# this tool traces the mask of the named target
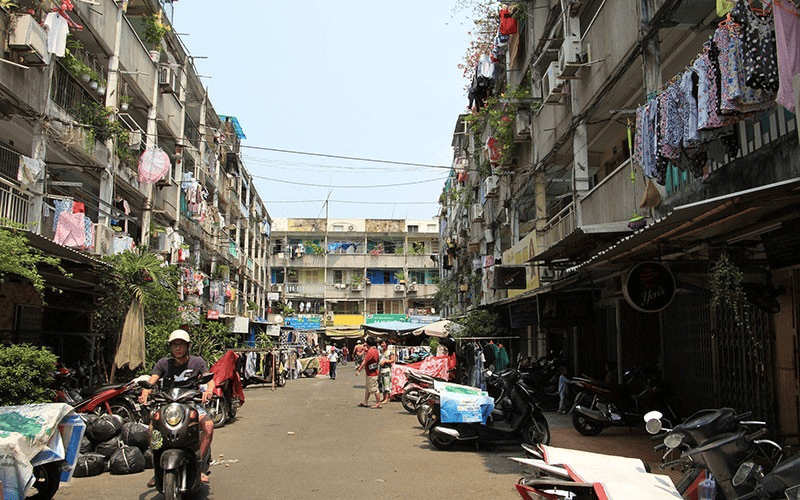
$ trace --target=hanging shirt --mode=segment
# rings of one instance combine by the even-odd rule
[[[509,35],[517,33],[518,29],[516,20],[512,15],[509,9],[505,7],[499,11],[500,19],[500,26],[499,30],[502,35]]]
[[[44,21],[44,25],[47,29],[47,41],[48,53],[54,54],[58,57],[64,57],[65,53],[67,36],[69,32],[67,20],[57,12],[49,12]]]
[[[776,49],[776,34],[774,27],[773,11],[770,9],[765,12],[757,13],[751,9],[747,0],[737,0],[735,7],[731,12],[732,19],[742,25],[744,57],[746,72],[746,84],[751,87],[758,88],[771,92],[776,92],[779,86],[777,54]]]
[[[774,0],[774,17],[779,80],[779,86],[777,102],[789,111],[794,111],[792,80],[795,75],[800,74],[800,8],[790,0]]]

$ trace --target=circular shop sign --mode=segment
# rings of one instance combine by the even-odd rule
[[[664,266],[656,262],[644,262],[634,266],[628,274],[623,287],[623,293],[628,303],[636,310],[647,313],[658,312],[666,308],[674,298],[676,285],[672,273]]]

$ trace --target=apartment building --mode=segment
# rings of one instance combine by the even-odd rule
[[[718,70],[731,73],[731,66],[718,66],[747,25],[748,2],[737,2],[729,22],[717,15],[716,1],[630,0],[591,2],[537,0],[517,3],[517,30],[493,48],[494,70],[479,73],[491,76],[489,97],[483,103],[492,113],[476,111],[458,116],[453,136],[453,168],[441,200],[443,281],[453,282],[458,293],[456,312],[478,307],[496,311],[503,326],[519,337],[519,350],[534,357],[564,350],[574,373],[602,374],[604,361],[617,361],[620,380],[624,371],[651,366],[674,386],[681,413],[711,406],[728,406],[752,411],[784,436],[796,436],[800,430],[799,360],[793,347],[797,336],[800,214],[800,153],[797,116],[800,76],[781,74],[781,104],[766,89],[737,110],[705,107],[724,94],[712,75]],[[692,108],[684,87],[699,101],[703,126],[692,125],[680,114],[669,114],[673,102]],[[774,17],[797,12],[791,2],[778,1],[765,11],[774,31]],[[674,129],[681,129],[678,151],[668,151]]]
[[[0,124],[0,217],[25,225],[31,245],[61,258],[70,277],[47,271],[48,283],[68,293],[47,295],[45,304],[24,290],[1,294],[5,313],[0,321],[4,341],[29,341],[63,345],[70,334],[93,340],[91,314],[97,299],[99,277],[106,268],[100,257],[133,248],[150,247],[183,271],[183,317],[190,325],[202,317],[231,321],[243,335],[250,319],[265,315],[270,218],[239,155],[245,131],[235,116],[218,115],[195,68],[193,58],[170,25],[172,2],[102,0],[61,4],[23,0],[0,10],[0,23],[6,43],[0,65],[0,105],[4,119]]]
[[[295,313],[286,326],[295,326],[299,329],[323,329],[327,327],[357,327],[365,323],[405,319],[411,316],[430,316],[436,312],[432,304],[438,281],[439,230],[437,220],[355,219],[317,219],[275,218],[272,223],[272,245],[269,260],[273,308]]]

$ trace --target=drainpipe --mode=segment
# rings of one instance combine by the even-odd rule
[[[146,137],[146,148],[150,149],[157,145],[157,108],[159,99],[158,62],[154,62],[154,72],[153,85],[151,93],[151,104],[148,109]],[[152,217],[152,208],[154,185],[153,183],[146,183],[145,190],[145,200],[142,215],[142,223],[140,247],[149,248],[150,232],[150,228]]]

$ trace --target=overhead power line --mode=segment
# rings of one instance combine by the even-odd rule
[[[438,178],[426,180],[403,183],[390,184],[347,186],[328,185],[307,183],[270,178],[256,175],[252,175],[253,178],[289,184],[313,187],[338,188],[339,189],[352,189],[367,188],[372,189],[390,187],[405,186],[431,182],[441,182],[447,179],[445,178]]]
[[[392,164],[396,165],[415,166],[434,168],[445,169],[449,170],[452,166],[437,165],[418,163],[387,160],[363,158],[320,153],[307,152],[264,147],[258,146],[241,145],[240,147],[243,148],[284,153],[330,158],[358,161]]]
[[[352,204],[381,205],[438,205],[439,201],[426,201],[404,202],[397,202],[377,201],[371,202],[367,201],[341,200],[286,200],[278,201],[270,200],[264,204],[288,204],[311,203],[323,203],[327,201],[331,203]]]

